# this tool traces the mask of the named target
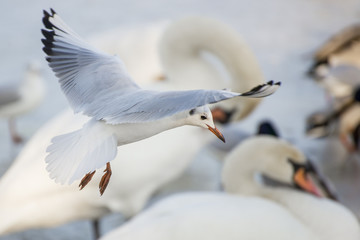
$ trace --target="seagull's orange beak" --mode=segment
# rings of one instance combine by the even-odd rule
[[[323,196],[322,195],[321,192],[316,186],[309,176],[306,173],[304,168],[299,168],[294,175],[294,182],[302,189],[319,197]]]
[[[215,127],[213,128],[208,125],[207,125],[209,130],[213,133],[221,140],[225,143],[225,139],[222,133]]]

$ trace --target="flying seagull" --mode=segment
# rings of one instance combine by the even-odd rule
[[[82,190],[91,179],[96,170],[107,165],[99,185],[100,194],[103,194],[110,180],[111,172],[110,161],[114,159],[117,153],[117,146],[135,142],[150,137],[166,130],[185,125],[192,125],[208,129],[220,139],[225,142],[223,135],[214,125],[212,115],[207,104],[213,103],[240,96],[258,98],[267,96],[275,92],[281,84],[271,81],[255,87],[246,93],[238,93],[222,90],[159,91],[142,89],[132,80],[120,58],[103,53],[88,44],[64,23],[52,8],[50,12],[44,11],[43,22],[45,29],[41,29],[44,37],[42,41],[44,45],[43,50],[46,54],[46,59],[59,81],[62,90],[75,113],[82,113],[92,118],[82,128],[74,132],[54,137],[51,144],[47,149],[48,154],[46,158],[47,166],[51,178],[62,184],[70,183],[82,178],[79,186]]]

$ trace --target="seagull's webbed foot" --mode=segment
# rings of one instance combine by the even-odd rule
[[[106,189],[110,179],[112,173],[110,164],[109,161],[106,165],[106,169],[104,170],[105,174],[103,175],[99,185],[99,190],[101,195],[103,195],[103,194]]]
[[[91,172],[85,175],[82,179],[79,185],[81,191],[89,182],[90,182],[92,178],[96,171],[92,171],[94,172]]]

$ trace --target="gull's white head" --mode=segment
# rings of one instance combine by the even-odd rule
[[[190,110],[187,114],[186,123],[189,125],[197,126],[208,129],[213,133],[221,140],[225,142],[224,136],[222,134],[216,127],[213,121],[213,119],[212,114],[208,106],[200,106],[202,107],[195,108]]]

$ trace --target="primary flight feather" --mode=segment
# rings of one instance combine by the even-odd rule
[[[93,118],[81,129],[71,133],[55,137],[47,150],[49,154],[46,159],[47,169],[50,173],[50,177],[61,183],[70,183],[83,177],[79,185],[81,189],[90,181],[96,169],[106,166],[105,173],[99,185],[101,195],[105,190],[111,175],[110,161],[114,159],[117,153],[117,146],[141,140],[169,129],[185,125],[192,125],[207,128],[222,140],[225,141],[223,136],[215,126],[209,108],[205,105],[240,96],[260,98],[270,95],[280,86],[280,82],[274,83],[273,81],[257,86],[245,93],[237,93],[220,90],[161,91],[157,91],[142,89],[132,80],[120,58],[102,53],[86,43],[72,30],[66,25],[52,8],[50,13],[44,11],[43,23],[46,28],[41,30],[44,37],[42,41],[44,45],[43,50],[47,55],[46,59],[59,80],[61,88],[75,113],[82,113]]]

